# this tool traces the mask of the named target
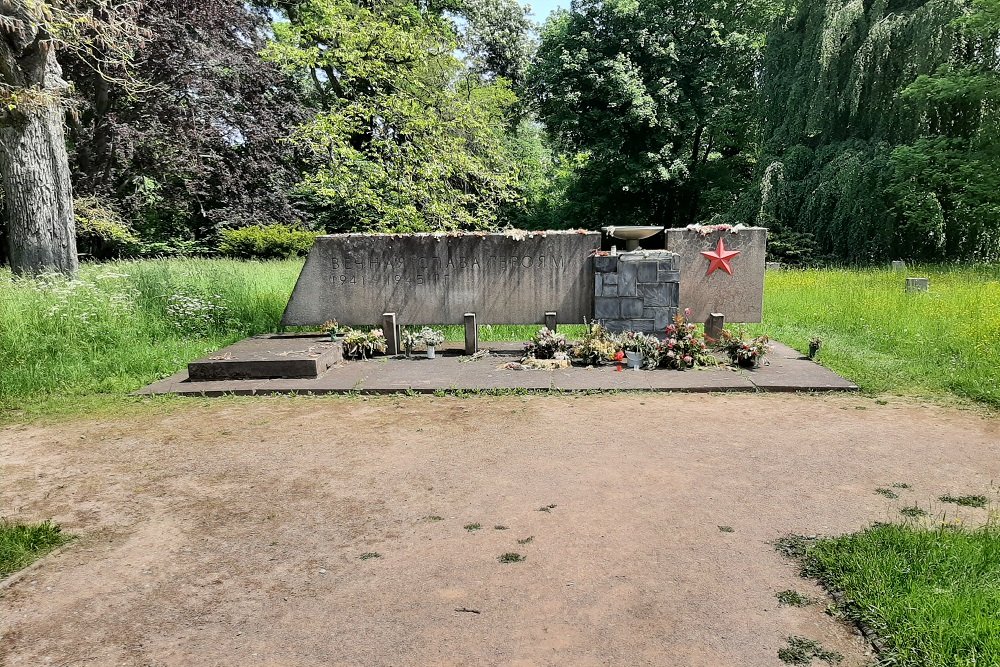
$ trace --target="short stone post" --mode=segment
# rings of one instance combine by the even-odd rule
[[[906,278],[905,289],[906,292],[929,292],[929,279],[925,278]]]
[[[544,318],[545,323],[545,327],[554,332],[557,330],[557,312],[546,312]]]
[[[398,355],[400,352],[400,329],[397,323],[395,313],[384,313],[382,317],[382,328],[386,341],[388,355]]]
[[[465,354],[469,356],[476,354],[479,350],[477,318],[475,313],[464,313],[465,339]]]
[[[725,318],[723,313],[711,313],[705,323],[705,338],[713,342],[721,339],[725,323]]]
[[[891,267],[892,271],[902,271],[906,270],[906,262],[904,261],[896,260],[891,262]]]

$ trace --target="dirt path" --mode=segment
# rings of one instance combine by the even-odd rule
[[[114,422],[0,430],[0,515],[29,521],[52,517],[82,538],[4,592],[0,601],[0,664],[20,665],[640,665],[781,667],[775,653],[787,635],[806,635],[846,655],[845,665],[864,664],[865,644],[816,606],[779,608],[774,593],[788,588],[819,595],[767,542],[788,532],[833,534],[858,529],[870,521],[898,519],[898,507],[916,502],[954,516],[957,508],[931,502],[944,492],[997,494],[990,480],[1000,479],[1000,423],[951,409],[855,397],[630,395],[585,397],[265,399],[197,403],[169,415]],[[872,492],[895,481],[913,485],[895,502]],[[522,563],[498,563],[505,551],[527,556]],[[983,521],[986,510],[964,510],[968,520]]]

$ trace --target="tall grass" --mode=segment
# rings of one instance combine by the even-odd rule
[[[57,404],[82,406],[95,396],[118,397],[180,370],[190,361],[251,334],[275,331],[302,264],[301,260],[252,262],[211,259],[175,259],[85,265],[78,281],[15,279],[0,270],[0,413],[49,411]],[[904,294],[904,274],[881,270],[772,271],[767,277],[764,324],[752,327],[804,351],[811,336],[823,337],[820,360],[871,392],[951,393],[1000,407],[1000,266],[921,267],[908,273],[931,278],[930,294]],[[536,327],[496,326],[482,328],[481,340],[526,340]],[[462,340],[462,327],[447,327],[449,340]],[[582,327],[560,327],[572,337],[582,334]]]
[[[83,266],[79,280],[68,282],[56,277],[33,280],[12,278],[9,273],[0,273],[0,411],[18,410],[29,404],[57,399],[63,401],[94,394],[123,394],[182,369],[187,362],[248,335],[276,330],[301,266],[301,261],[255,263],[223,260],[170,260],[122,262]]]
[[[950,393],[1000,407],[1000,265],[980,266],[919,266],[905,273],[871,269],[790,271],[769,272],[766,279],[765,322],[758,329],[804,352],[811,336],[820,336],[824,342],[819,357],[823,363],[854,381],[865,391],[936,394]],[[905,276],[929,277],[931,288],[929,293],[904,293]]]

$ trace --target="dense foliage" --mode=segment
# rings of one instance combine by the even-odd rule
[[[870,261],[901,257],[924,259],[994,259],[1000,255],[1000,150],[998,142],[998,34],[1000,18],[995,0],[941,0],[863,3],[851,0],[813,1],[807,3],[770,36],[764,66],[762,120],[764,140],[758,181],[739,213],[744,220],[769,225],[793,260],[803,249],[853,261]]]
[[[531,81],[540,117],[561,149],[582,156],[569,190],[581,223],[686,225],[726,208],[749,176],[752,153],[754,82],[752,75],[757,62],[755,32],[760,26],[757,8],[725,2],[710,3],[693,0],[579,0],[569,12],[558,12],[545,26]]]
[[[60,32],[69,164],[76,203],[79,247],[85,258],[218,253],[223,246],[238,256],[283,257],[288,249],[273,232],[412,231],[592,227],[613,224],[683,225],[708,221],[760,224],[771,228],[770,255],[785,262],[977,259],[1000,258],[1000,2],[996,0],[804,0],[796,5],[769,0],[577,0],[538,28],[518,0],[218,0],[140,0],[120,5],[99,0],[31,3],[0,3],[0,40],[23,47],[25,31]],[[16,107],[39,93],[2,86],[0,96]],[[25,15],[50,17],[38,26]]]

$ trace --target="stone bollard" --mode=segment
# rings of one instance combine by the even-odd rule
[[[397,322],[396,313],[384,313],[382,317],[382,329],[386,341],[387,355],[394,356],[400,354],[400,346],[401,330],[400,326]]]
[[[929,292],[929,279],[925,278],[906,278],[905,289],[906,292]]]
[[[470,356],[476,354],[479,350],[478,328],[477,323],[477,317],[475,313],[464,313],[465,340],[465,355]]]
[[[705,323],[705,337],[711,342],[718,341],[722,336],[722,332],[724,328],[725,321],[724,314],[718,313],[711,313]]]

